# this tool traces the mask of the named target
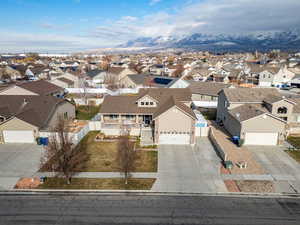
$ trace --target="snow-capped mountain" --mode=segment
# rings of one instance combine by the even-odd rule
[[[183,37],[170,36],[148,37],[139,38],[128,42],[120,47],[126,48],[130,47],[134,47],[173,48],[193,49],[198,50],[215,50],[226,51],[230,50],[233,51],[256,50],[256,49],[261,50],[279,49],[286,50],[300,50],[300,31],[295,31],[260,32],[244,34],[220,34],[216,35],[210,34],[197,33]]]

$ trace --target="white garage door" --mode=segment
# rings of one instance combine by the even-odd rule
[[[159,139],[159,144],[179,144],[185,145],[190,144],[190,135],[188,134],[160,134]]]
[[[7,143],[34,143],[35,141],[33,133],[34,132],[30,130],[28,131],[12,131],[6,130],[4,131],[3,132],[4,142]]]
[[[245,145],[277,145],[278,137],[278,133],[246,133],[245,138]]]

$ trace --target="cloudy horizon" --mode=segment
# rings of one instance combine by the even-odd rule
[[[46,0],[42,1],[32,0],[2,0],[0,38],[0,52],[22,52],[26,51],[49,52],[70,52],[107,47],[113,47],[139,37],[176,36],[182,36],[196,33],[223,34],[235,34],[252,32],[269,32],[298,29],[300,22],[300,17],[298,13],[300,6],[300,0],[288,0],[284,1],[276,0],[188,0],[128,0],[103,2],[95,0]]]

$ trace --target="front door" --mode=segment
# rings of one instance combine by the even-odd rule
[[[152,120],[152,116],[150,115],[145,115],[144,114],[143,119],[144,124],[149,125],[150,125]]]

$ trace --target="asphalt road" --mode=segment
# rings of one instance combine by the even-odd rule
[[[97,224],[101,225],[108,224],[136,224],[140,225],[145,224],[223,224],[233,225],[237,224],[242,225],[254,224],[269,225],[279,225],[300,224],[300,199],[290,198],[283,199],[265,198],[229,197],[187,196],[140,196],[132,194],[125,195],[82,195],[78,196],[66,195],[9,195],[0,195],[0,225],[18,224],[23,225],[50,225],[70,224],[75,225],[81,224],[86,225]]]

